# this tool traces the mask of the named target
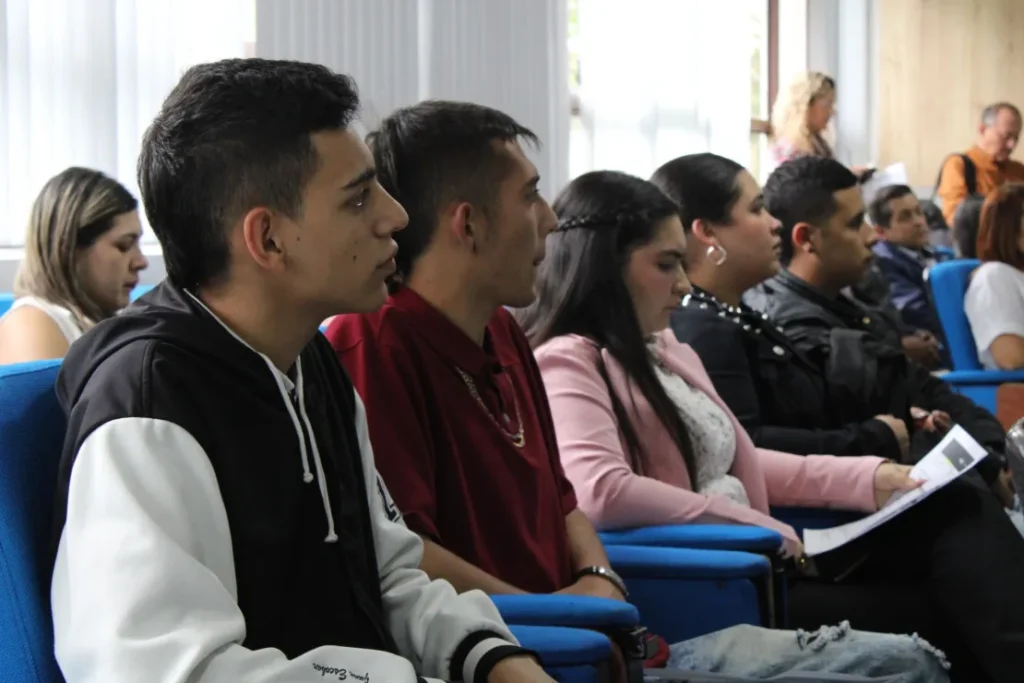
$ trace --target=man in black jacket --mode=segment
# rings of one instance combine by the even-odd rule
[[[808,157],[782,164],[770,177],[764,189],[767,208],[782,224],[782,272],[748,293],[744,301],[769,316],[791,342],[825,377],[828,406],[840,423],[858,422],[876,415],[894,415],[906,423],[908,438],[903,454],[914,462],[935,445],[951,421],[959,424],[995,455],[979,465],[979,471],[1008,504],[1010,496],[1008,480],[1001,478],[1004,431],[992,415],[968,399],[951,391],[948,385],[904,355],[897,328],[843,293],[861,280],[871,263],[875,233],[865,221],[865,208],[856,176],[841,164],[831,159]]]

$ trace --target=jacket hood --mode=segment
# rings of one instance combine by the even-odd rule
[[[237,339],[188,293],[165,280],[130,305],[119,314],[97,324],[71,346],[65,358],[57,379],[57,395],[65,412],[76,403],[93,373],[111,356],[129,344],[151,340],[163,341],[197,356],[218,358],[226,372],[243,374],[247,386],[252,386],[254,382],[273,384],[264,361],[255,351],[243,352],[244,343]]]

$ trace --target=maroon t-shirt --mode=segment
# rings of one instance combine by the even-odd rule
[[[366,405],[376,465],[408,526],[493,576],[528,592],[549,593],[569,586],[573,580],[565,517],[577,507],[574,492],[561,467],[550,411],[539,371],[525,336],[507,310],[499,309],[489,322],[482,348],[415,292],[406,288],[391,296],[383,308],[372,314],[338,316],[325,332]],[[521,423],[523,446],[514,445]]]

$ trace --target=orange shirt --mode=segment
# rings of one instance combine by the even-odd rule
[[[986,195],[1006,182],[1024,182],[1024,164],[1011,160],[997,164],[990,155],[975,146],[965,153],[973,161],[976,168],[976,190],[979,195]],[[964,163],[958,154],[948,158],[943,167],[937,194],[942,199],[942,211],[947,223],[951,226],[956,209],[968,194],[964,178]]]

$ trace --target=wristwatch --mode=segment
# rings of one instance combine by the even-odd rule
[[[629,593],[626,587],[625,583],[619,575],[611,569],[603,566],[588,566],[579,570],[577,574],[576,579],[586,576],[597,576],[606,580],[613,584],[616,588],[624,597],[628,597]]]

